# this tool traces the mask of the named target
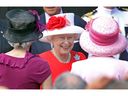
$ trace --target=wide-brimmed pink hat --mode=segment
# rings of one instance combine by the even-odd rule
[[[126,49],[127,45],[127,41],[125,37],[121,34],[118,23],[111,17],[107,17],[108,16],[104,17],[100,17],[93,19],[88,23],[86,27],[86,31],[81,34],[80,39],[80,44],[83,50],[88,51],[86,52],[93,54],[91,55],[100,56],[112,56],[117,54],[120,53]]]
[[[43,33],[43,38],[40,40],[43,41],[50,43],[50,42],[47,38],[47,37],[55,35],[68,34],[78,34],[78,37],[84,30],[85,32],[85,29],[81,27],[74,25],[74,13],[62,13],[64,14],[60,14],[52,16],[51,16],[49,20],[46,24],[46,30],[45,30],[41,33]]]

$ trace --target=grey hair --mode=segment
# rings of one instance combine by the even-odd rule
[[[53,89],[85,89],[87,85],[87,84],[81,77],[69,72],[66,72],[57,77],[57,79],[56,79],[54,84]]]
[[[103,89],[128,89],[128,80],[113,80]]]
[[[20,43],[16,43],[8,41],[8,42],[12,47],[16,48],[20,47],[24,48],[28,48],[31,44],[33,42],[28,42]]]

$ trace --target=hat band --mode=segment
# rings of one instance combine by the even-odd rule
[[[116,31],[112,33],[114,34],[107,34],[109,35],[97,33],[96,31],[91,28],[89,30],[90,38],[92,41],[94,43],[98,45],[105,46],[113,44],[118,38],[119,32],[119,27],[116,28],[118,29],[114,30]]]

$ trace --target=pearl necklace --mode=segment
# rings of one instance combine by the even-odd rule
[[[54,49],[52,50],[51,51],[56,58],[62,63],[66,63],[70,62],[71,56],[70,52],[69,54],[68,52],[68,57],[66,61],[63,60],[55,53]]]

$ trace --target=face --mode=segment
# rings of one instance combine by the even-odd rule
[[[64,34],[62,35],[56,35],[51,37],[51,41],[54,47],[54,50],[58,50],[55,52],[59,52],[60,54],[64,54],[69,53],[72,49],[74,45],[74,41],[77,35],[75,34]]]
[[[48,14],[51,16],[54,15],[59,14],[61,10],[61,7],[43,7],[43,10]]]

